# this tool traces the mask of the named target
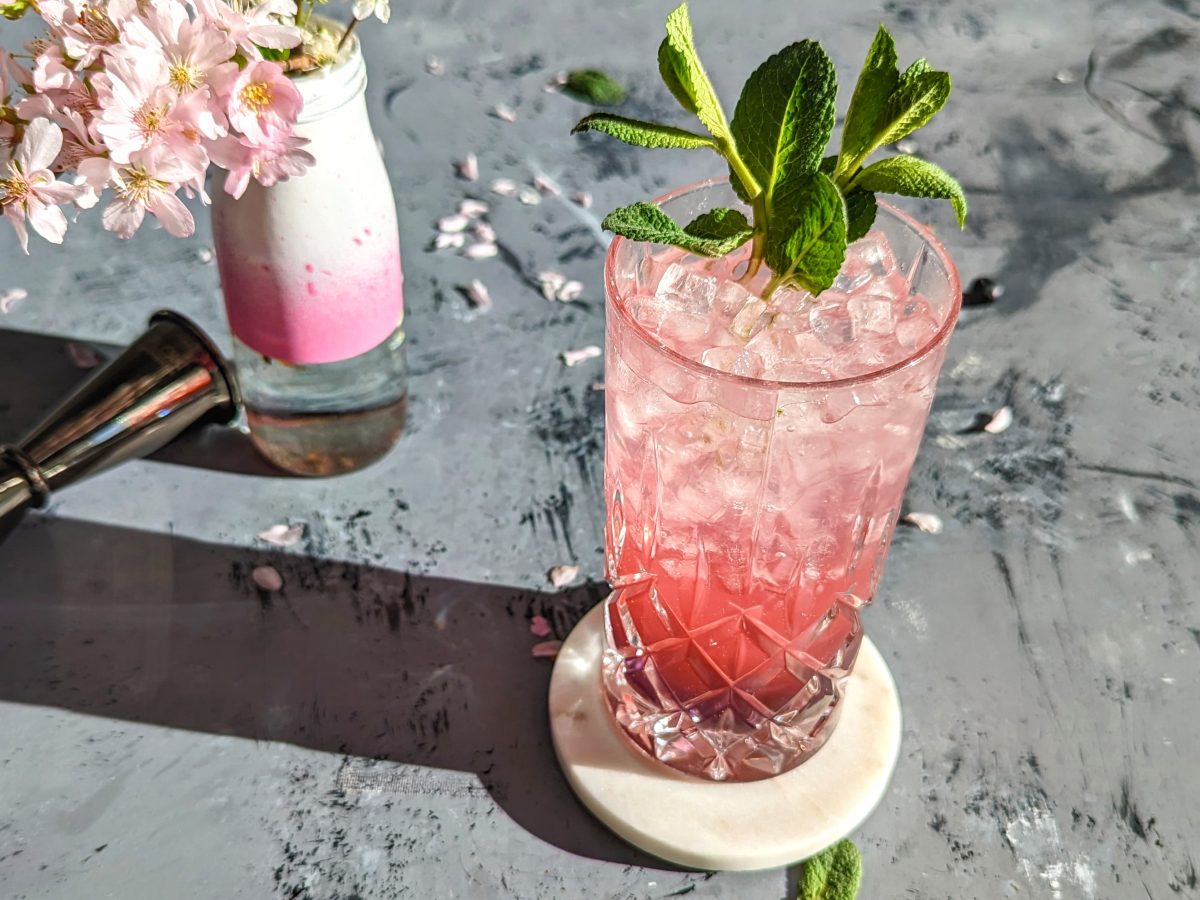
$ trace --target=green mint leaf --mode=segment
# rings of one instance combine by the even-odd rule
[[[627,95],[624,87],[604,72],[596,69],[581,69],[568,72],[563,87],[564,92],[577,99],[599,106],[614,106],[623,102]]]
[[[633,145],[650,148],[696,149],[700,148],[717,149],[716,144],[710,137],[674,127],[603,113],[596,113],[583,118],[572,131],[573,135],[588,131],[598,131]]]
[[[951,92],[951,79],[948,73],[930,70],[915,75],[898,87],[885,106],[870,151],[882,145],[895,143],[923,126],[943,107]]]
[[[912,63],[900,76],[900,84],[904,84],[911,81],[916,77],[932,70],[932,68],[925,58],[920,58]]]
[[[700,217],[684,230],[656,205],[643,201],[613,211],[603,220],[602,227],[632,240],[676,246],[699,255],[717,257],[725,255],[748,240],[752,232],[744,217],[733,210],[715,210]]]
[[[942,199],[951,201],[960,228],[964,226],[967,213],[967,202],[961,185],[951,176],[933,163],[911,156],[895,156],[878,162],[862,170],[853,183],[856,187],[866,191],[897,194],[910,197]]]
[[[729,127],[714,88],[701,63],[695,47],[687,3],[683,3],[668,15],[666,25],[667,37],[660,46],[659,55],[660,72],[669,89],[685,109],[695,114],[713,137],[720,141],[729,141]]]
[[[838,168],[839,173],[849,173],[880,143],[874,139],[879,131],[885,107],[899,84],[898,59],[893,39],[884,26],[880,25],[860,73],[845,119]]]
[[[862,877],[862,862],[860,852],[850,840],[843,840],[806,861],[797,900],[856,900]]]
[[[698,114],[696,105],[676,73],[674,65],[675,57],[669,37],[662,40],[658,52],[658,59],[660,75],[664,83],[675,98],[685,110],[694,115]]]
[[[694,237],[716,242],[731,242],[728,253],[745,243],[753,235],[753,229],[742,212],[727,208],[717,208],[701,215],[683,229],[688,234]]]
[[[850,244],[860,239],[870,230],[876,217],[877,205],[874,193],[860,188],[854,188],[844,196],[847,212],[847,243]]]
[[[742,159],[765,193],[768,211],[775,185],[795,174],[810,174],[817,171],[835,122],[837,81],[833,63],[818,43],[807,40],[788,46],[759,66],[746,82],[735,110],[731,131]],[[736,172],[731,170],[734,187],[744,200],[750,199]]]
[[[847,242],[847,211],[841,192],[827,174],[819,173],[799,174],[776,186],[772,216],[766,239],[765,258],[768,265],[782,282],[794,281],[815,295],[828,288],[836,278],[844,261]]]

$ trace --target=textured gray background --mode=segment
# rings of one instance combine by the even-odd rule
[[[793,894],[795,871],[732,875],[680,872],[646,859],[611,837],[574,802],[554,764],[543,718],[548,664],[529,657],[528,615],[547,612],[561,634],[602,591],[600,361],[565,369],[557,352],[602,340],[601,239],[595,217],[564,202],[499,203],[493,217],[506,257],[480,264],[426,251],[433,221],[465,195],[449,161],[476,150],[485,179],[548,173],[569,189],[592,188],[598,212],[720,170],[708,156],[642,151],[566,134],[584,107],[540,89],[555,69],[600,63],[634,86],[628,112],[676,117],[668,96],[649,78],[666,3],[490,3],[399,1],[392,25],[364,29],[371,70],[369,105],[392,172],[405,244],[413,374],[411,433],[382,465],[339,480],[299,481],[272,475],[234,434],[209,433],[63,494],[0,549],[0,894],[5,897],[588,898],[781,898]],[[954,232],[948,209],[929,210],[967,278],[992,273],[1008,288],[999,304],[963,314],[909,494],[909,506],[947,519],[940,537],[902,530],[867,626],[896,673],[907,713],[902,758],[887,799],[855,836],[866,855],[865,898],[1165,898],[1196,895],[1198,738],[1200,477],[1195,474],[1200,216],[1195,213],[1200,3],[1152,2],[695,2],[700,47],[729,105],[749,67],[792,38],[820,37],[848,80],[879,19],[892,25],[905,60],[925,53],[957,78],[952,103],[917,143],[965,182],[974,205],[967,231]],[[30,260],[0,237],[0,289],[22,285],[30,295],[0,321],[0,437],[13,437],[76,377],[62,338],[122,343],[162,304],[182,309],[225,340],[215,269],[198,261],[208,230],[182,243],[150,229],[122,246],[90,214],[57,250],[36,241]],[[530,274],[553,266],[586,283],[585,303],[551,306],[529,286]],[[254,541],[255,532],[281,520],[308,523],[306,543],[281,553]],[[1015,408],[1015,425],[1001,436],[956,433],[1004,402]],[[548,565],[579,562],[590,585],[554,595],[543,581]],[[453,286],[478,275],[491,287],[495,309],[472,313]],[[284,573],[284,594],[266,599],[247,580],[250,568],[267,562]],[[515,125],[486,115],[500,101],[517,109]],[[447,61],[443,78],[425,74],[428,53]]]

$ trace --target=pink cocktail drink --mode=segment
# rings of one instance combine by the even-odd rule
[[[716,780],[751,780],[785,772],[818,750],[832,731],[862,636],[860,611],[874,596],[961,297],[955,267],[927,229],[881,202],[873,232],[852,246],[835,287],[814,298],[800,291],[779,291],[768,305],[757,298],[770,272],[741,283],[749,248],[714,261],[618,238],[607,259],[606,456],[607,570],[615,591],[606,606],[605,688],[619,726],[643,749],[675,768]],[[727,184],[712,181],[667,197],[660,205],[682,222],[713,206],[738,204]]]

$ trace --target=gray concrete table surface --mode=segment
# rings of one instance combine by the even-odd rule
[[[544,709],[549,663],[531,658],[528,617],[546,613],[560,637],[602,592],[602,372],[599,360],[566,369],[557,353],[603,340],[601,212],[721,170],[710,155],[643,151],[567,133],[586,107],[541,89],[558,69],[599,64],[633,87],[626,113],[685,121],[653,74],[665,3],[486,4],[420,0],[397,4],[392,25],[362,29],[372,75],[367,97],[396,192],[405,250],[413,380],[410,433],[382,464],[345,478],[310,481],[280,477],[255,458],[238,433],[212,431],[63,493],[0,548],[0,896],[7,898],[322,898],[780,898],[794,896],[797,870],[734,875],[684,872],[651,860],[612,837],[575,802],[552,760]],[[1196,472],[1198,382],[1197,58],[1200,2],[1155,2],[694,2],[699,46],[730,109],[748,69],[793,38],[819,37],[839,65],[842,103],[877,22],[890,23],[905,60],[924,54],[956,76],[952,102],[917,142],[922,153],[961,177],[974,204],[967,230],[957,233],[947,208],[910,203],[937,225],[967,278],[992,274],[1007,290],[995,306],[964,311],[906,501],[947,521],[938,537],[902,528],[866,625],[896,674],[906,711],[901,761],[885,801],[855,835],[866,859],[864,898],[1163,898],[1197,896],[1200,634],[1200,476]],[[122,245],[85,214],[61,250],[35,240],[28,260],[3,236],[0,285],[29,291],[0,321],[0,437],[12,438],[77,377],[65,339],[121,344],[161,305],[180,308],[227,342],[204,212],[195,238],[179,242],[149,228]],[[428,250],[434,221],[498,176],[527,183],[536,172],[596,196],[591,212],[549,196],[538,207],[490,197],[503,257],[479,263]],[[531,280],[553,267],[586,284],[581,303],[547,304]],[[1015,424],[1001,435],[961,434],[976,414],[1011,404]],[[307,524],[302,545],[272,550],[254,535],[278,521]],[[475,313],[454,288],[476,276],[490,286],[494,309]],[[276,598],[258,594],[248,573],[262,563],[278,567],[286,587]],[[576,562],[587,582],[557,593],[545,584],[546,568]],[[481,183],[457,180],[451,161],[477,152]],[[499,102],[517,111],[514,124],[488,115]],[[424,71],[428,54],[445,60],[444,76]],[[6,45],[24,33],[5,23]]]

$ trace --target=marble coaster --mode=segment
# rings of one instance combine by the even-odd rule
[[[618,836],[652,855],[679,865],[708,870],[753,870],[787,865],[805,859],[847,835],[861,824],[883,797],[898,758],[901,728],[899,697],[890,671],[876,647],[864,638],[845,696],[840,720],[823,749],[799,767],[774,778],[748,783],[716,783],[677,772],[640,751],[620,732],[603,697],[600,670],[604,633],[602,603],[584,617],[563,644],[556,661],[549,690],[550,723],[556,754],[568,781],[583,803]]]

